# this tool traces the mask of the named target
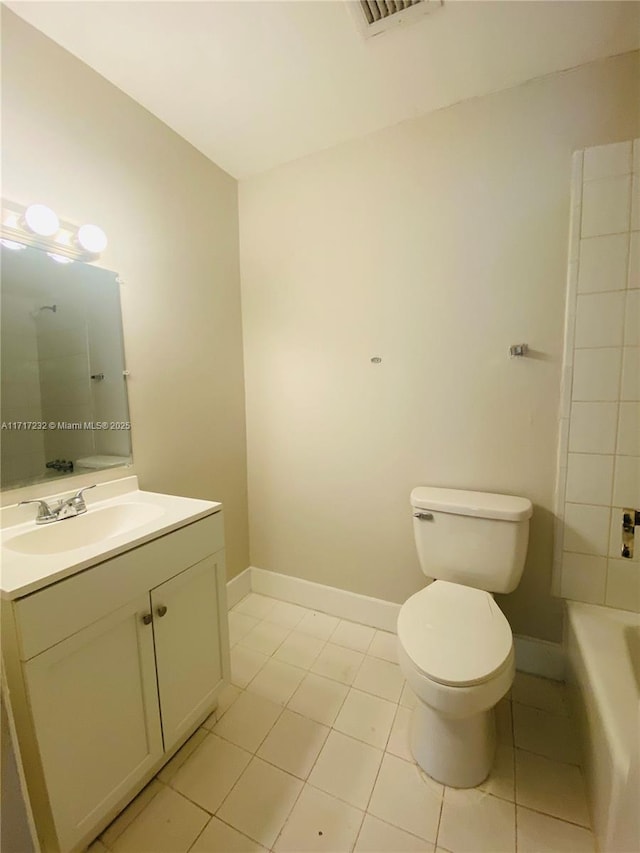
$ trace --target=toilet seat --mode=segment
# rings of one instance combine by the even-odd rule
[[[398,620],[398,638],[406,654],[423,676],[443,685],[458,687],[477,685],[488,681],[501,672],[512,660],[512,633],[508,622],[490,594],[485,591],[444,581],[437,581],[409,598],[401,608]]]

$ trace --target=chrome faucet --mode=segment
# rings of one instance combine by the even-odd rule
[[[92,488],[95,488],[96,484],[80,489],[75,495],[65,500],[60,500],[50,506],[45,500],[39,499],[20,501],[19,506],[34,503],[39,505],[35,520],[37,525],[47,524],[77,516],[86,512],[87,508],[83,495],[84,492]]]

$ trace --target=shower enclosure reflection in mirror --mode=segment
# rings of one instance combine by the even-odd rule
[[[106,244],[106,236],[95,226],[76,227],[58,220],[53,212],[37,204],[25,209],[3,201],[1,247],[1,400],[0,487],[5,490],[60,477],[131,464],[131,447],[118,274],[90,264]]]

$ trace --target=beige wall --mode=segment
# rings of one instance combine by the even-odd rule
[[[629,54],[461,104],[286,165],[240,184],[242,296],[245,350],[252,565],[399,602],[423,585],[414,547],[408,498],[414,484],[444,485],[527,495],[535,504],[527,566],[519,589],[501,602],[516,632],[558,641],[561,633],[561,602],[550,597],[554,487],[568,231],[571,152],[586,145],[626,139],[638,134],[638,56]],[[525,341],[533,349],[529,359],[508,359],[508,345]]]
[[[224,501],[225,506],[228,566],[230,576],[245,568],[248,562],[244,396],[238,257],[237,183],[130,98],[7,10],[2,8],[2,89],[3,195],[21,204],[40,200],[54,208],[61,217],[77,222],[94,221],[106,230],[110,241],[102,263],[123,276],[122,298],[135,464],[142,488]]]

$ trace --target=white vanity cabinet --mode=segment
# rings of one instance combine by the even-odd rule
[[[222,516],[220,511],[26,596],[3,604],[3,654],[29,792],[42,850],[55,853],[83,849],[165,762],[215,707],[217,692],[229,673]]]
[[[149,610],[148,595],[139,598],[24,663],[24,677],[49,800],[60,846],[64,850],[93,829],[106,808],[117,805],[135,783],[154,767],[164,752],[155,676],[153,628],[142,623],[142,615]]]
[[[164,742],[168,748],[183,738],[214,703],[216,689],[222,678],[222,663],[218,622],[211,618],[211,602],[217,598],[217,580],[220,569],[215,557],[209,557],[156,588],[151,593],[158,685]]]

